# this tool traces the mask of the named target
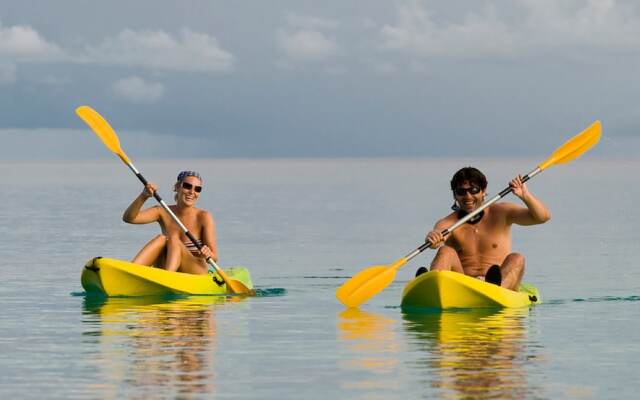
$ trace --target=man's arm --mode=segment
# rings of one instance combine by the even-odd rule
[[[513,189],[513,193],[522,200],[526,207],[526,208],[513,205],[509,205],[507,210],[508,222],[520,225],[532,225],[546,223],[551,217],[550,211],[548,209],[539,199],[529,192],[526,186],[522,181],[522,177],[519,175],[510,182],[510,185]]]
[[[451,226],[455,221],[452,217],[452,215],[450,215],[440,220],[435,224],[433,229],[429,232],[427,234],[425,241],[433,244],[429,247],[433,249],[441,247],[449,241],[452,235],[449,235],[446,239],[441,233],[441,232]]]

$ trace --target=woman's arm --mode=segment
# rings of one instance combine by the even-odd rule
[[[217,254],[217,244],[215,224],[212,214],[204,210],[201,215],[202,231],[202,235],[201,239],[203,243],[206,247],[202,252],[205,257],[211,257],[216,263],[218,259]]]
[[[125,211],[122,218],[124,222],[134,224],[145,224],[155,222],[160,218],[159,207],[151,207],[141,211],[141,209],[146,200],[153,196],[156,190],[156,186],[152,183],[148,183],[143,191],[128,207]]]

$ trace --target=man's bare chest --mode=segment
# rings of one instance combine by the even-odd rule
[[[509,227],[503,226],[496,226],[495,224],[481,223],[473,224],[466,224],[462,226],[454,232],[452,237],[454,246],[458,251],[467,254],[492,252],[496,251],[500,252],[510,247],[510,231]]]

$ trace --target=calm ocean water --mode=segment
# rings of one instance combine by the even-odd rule
[[[446,214],[452,201],[447,186],[454,170],[471,163],[488,173],[490,193],[498,193],[515,174],[529,172],[541,159],[424,160],[378,159],[304,160],[137,160],[136,164],[146,177],[160,185],[164,199],[171,199],[170,185],[179,169],[200,169],[206,182],[199,206],[213,211],[217,224],[221,264],[250,266],[255,285],[270,295],[232,302],[216,298],[94,300],[83,296],[79,278],[84,261],[97,255],[128,259],[159,229],[154,226],[134,226],[121,223],[121,212],[140,191],[139,183],[117,159],[94,162],[0,163],[5,203],[0,210],[0,301],[0,398],[268,398],[343,399],[474,398],[585,399],[634,398],[640,389],[640,271],[635,257],[640,219],[637,208],[640,161],[603,159],[589,155],[568,165],[553,167],[530,182],[528,187],[550,207],[554,218],[546,225],[514,229],[514,249],[527,255],[526,280],[540,287],[544,303],[534,308],[510,311],[449,312],[407,316],[399,308],[401,290],[417,268],[430,262],[429,250],[403,268],[392,285],[356,311],[344,311],[333,292],[346,278],[370,265],[390,263],[418,246],[435,220]]]

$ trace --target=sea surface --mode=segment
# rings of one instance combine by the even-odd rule
[[[157,183],[164,199],[172,199],[171,185],[180,169],[197,169],[204,176],[204,188],[199,205],[215,214],[221,266],[248,266],[261,296],[252,298],[196,297],[172,299],[136,298],[95,299],[85,296],[79,281],[83,263],[96,256],[130,259],[159,229],[154,225],[136,226],[123,223],[120,215],[141,189],[139,182],[117,158],[96,161],[0,162],[4,205],[0,209],[0,398],[48,398],[393,399],[439,398],[566,399],[632,399],[640,392],[640,266],[638,262],[640,178],[640,161],[587,155],[569,164],[551,167],[530,181],[528,188],[549,206],[553,219],[545,225],[513,228],[513,248],[527,256],[526,281],[538,285],[544,302],[533,308],[404,314],[399,307],[402,290],[419,266],[428,264],[433,254],[429,249],[400,270],[392,284],[357,310],[346,311],[335,297],[335,289],[349,277],[371,265],[390,263],[418,247],[435,221],[448,213],[452,202],[448,182],[455,169],[471,164],[487,172],[490,196],[502,190],[514,175],[531,171],[541,159],[314,159],[136,160],[136,165],[148,179]]]

